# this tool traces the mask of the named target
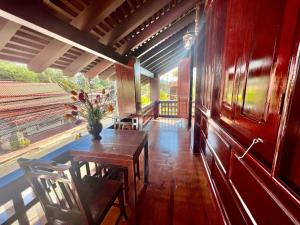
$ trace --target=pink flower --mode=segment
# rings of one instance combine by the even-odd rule
[[[85,103],[86,101],[84,92],[82,92],[78,95],[78,99],[82,102]]]

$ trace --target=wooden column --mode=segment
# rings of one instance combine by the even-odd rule
[[[190,84],[190,58],[183,58],[180,62],[178,66],[178,112],[177,116],[180,118],[184,118],[188,119],[189,107]]]
[[[140,114],[142,112],[141,95],[141,68],[140,61],[137,59],[135,59],[134,68],[134,77],[135,93],[136,109],[136,113]]]
[[[150,79],[150,90],[151,98],[151,102],[154,103],[154,112],[153,112],[155,120],[157,118],[159,113],[158,109],[159,105],[159,89],[160,91],[159,84],[159,78],[157,77],[153,77],[155,78]]]
[[[116,64],[116,71],[117,91],[118,107],[120,116],[124,116],[129,114],[136,113],[136,106],[135,101],[136,103],[135,94],[135,83],[134,81],[135,77],[133,65],[132,68],[130,68],[123,66],[119,64]]]

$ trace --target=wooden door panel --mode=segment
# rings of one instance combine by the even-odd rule
[[[208,132],[208,136],[207,141],[215,155],[216,161],[216,163],[219,163],[221,168],[222,168],[223,173],[225,174],[228,172],[229,168],[231,151],[231,147],[229,143],[216,131],[210,126]]]
[[[237,159],[237,158],[233,153],[231,164],[232,168],[231,169],[230,178],[231,184],[237,196],[244,202],[245,208],[249,213],[249,217],[252,217],[254,221],[258,224],[265,225],[279,225],[277,224],[291,225],[295,224],[296,219],[292,217],[282,203],[277,198],[267,187],[259,177],[250,169],[246,165],[242,160]]]
[[[239,205],[240,205],[239,201],[235,198],[233,192],[230,187],[225,177],[224,176],[222,171],[217,164],[214,164],[212,174],[214,183],[217,189],[219,195],[222,201],[222,203],[224,207],[229,220],[231,224],[236,225],[251,224],[253,223],[249,223],[249,218],[248,220],[244,218],[242,210]]]
[[[281,99],[277,96],[281,96],[282,84],[286,78],[276,67],[278,63],[279,51],[278,53],[279,46],[283,44],[283,35],[281,32],[283,24],[285,11],[285,1],[277,0],[247,1],[231,0],[229,6],[229,11],[227,23],[227,29],[225,45],[223,80],[223,90],[221,98],[221,121],[225,122],[238,138],[241,143],[246,147],[251,143],[254,138],[260,137],[265,142],[261,148],[254,147],[251,153],[266,166],[271,169],[274,154],[274,150],[280,118],[280,109]]]

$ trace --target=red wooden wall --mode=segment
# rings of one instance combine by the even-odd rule
[[[300,39],[300,0],[215,0],[207,1],[204,12],[205,24],[197,39],[196,46],[196,67],[197,65],[194,152],[200,153],[204,161],[214,189],[226,222],[232,224],[261,224],[266,225],[289,224],[300,224],[300,218],[300,122],[299,113],[300,81],[299,65],[300,57],[299,43]],[[255,145],[244,158],[239,158],[246,150],[254,138],[260,138],[264,141]]]
[[[134,67],[130,68],[120,65],[116,64],[116,70],[117,90],[118,104],[120,117],[126,114],[131,114],[136,112],[136,101],[135,84],[135,80]]]

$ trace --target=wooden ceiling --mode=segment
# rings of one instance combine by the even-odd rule
[[[98,75],[104,79],[114,75],[114,63],[126,64],[131,57],[137,57],[146,71],[144,75],[149,76],[150,72],[159,73],[168,68],[187,54],[182,45],[182,37],[186,31],[194,29],[195,13],[195,6],[200,0],[30,0],[26,1],[20,0],[5,0],[0,2],[0,37],[0,59],[8,60],[27,64],[29,69],[40,72],[49,67],[60,69],[67,75],[72,76],[80,71],[90,78]]]

